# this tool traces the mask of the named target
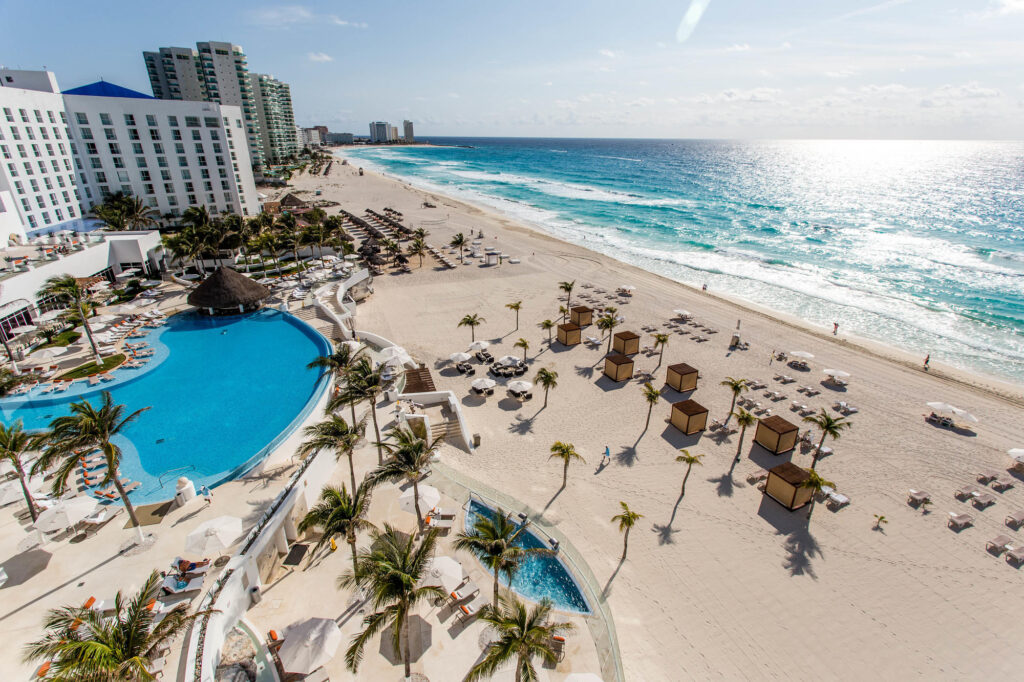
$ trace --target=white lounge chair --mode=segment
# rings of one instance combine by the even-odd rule
[[[173,576],[167,576],[161,584],[161,588],[168,594],[175,595],[193,591],[197,591],[201,589],[204,581],[204,576],[199,576],[187,581],[179,580]]]

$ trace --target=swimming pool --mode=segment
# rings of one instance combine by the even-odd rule
[[[142,339],[157,351],[143,370],[116,370],[122,379],[112,385],[80,388],[76,394],[11,398],[0,401],[0,415],[6,424],[22,418],[26,429],[45,429],[54,418],[68,413],[69,403],[86,399],[96,404],[103,389],[111,392],[115,403],[126,405],[128,412],[149,406],[125,431],[125,437],[114,440],[125,451],[121,474],[143,485],[130,495],[134,503],[148,503],[172,498],[178,476],[188,476],[198,486],[212,486],[239,476],[252,467],[296,427],[329,384],[318,371],[305,369],[308,361],[331,350],[328,342],[308,325],[288,314],[271,309],[244,315],[212,318],[192,313],[173,315],[165,324]]]
[[[590,613],[590,608],[574,578],[569,570],[556,555],[528,554],[513,577],[511,587],[515,592],[528,599],[538,601],[546,597],[552,600],[554,607],[561,610],[580,613]],[[493,516],[495,511],[475,499],[471,499],[467,511],[465,523],[467,531],[471,529],[479,517],[484,515]],[[522,547],[533,548],[549,548],[545,541],[528,529],[519,535],[515,544]]]

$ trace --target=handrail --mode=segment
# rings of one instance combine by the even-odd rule
[[[164,476],[168,474],[173,474],[182,473],[186,471],[192,471],[196,470],[196,466],[193,464],[183,466],[169,469],[159,474],[157,478],[160,488],[164,488]]]

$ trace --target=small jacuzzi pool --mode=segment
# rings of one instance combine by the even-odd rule
[[[590,608],[572,574],[557,555],[529,554],[512,579],[511,588],[517,593],[530,600],[539,601],[545,597],[551,599],[555,608],[565,611],[580,613],[590,613]],[[471,530],[477,519],[482,516],[493,516],[495,511],[475,499],[471,499],[467,511],[465,523],[467,531]],[[547,543],[528,529],[517,538],[516,545],[529,548],[548,548]]]

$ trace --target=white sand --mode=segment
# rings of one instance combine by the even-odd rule
[[[514,224],[494,214],[366,172],[336,163],[329,178],[301,176],[292,182],[298,190],[318,190],[354,213],[387,206],[405,213],[405,224],[429,229],[428,243],[444,246],[454,232],[484,228],[488,242],[523,260],[521,264],[439,271],[431,259],[411,274],[375,277],[375,294],[358,308],[358,326],[396,341],[430,367],[469,344],[470,330],[455,325],[467,313],[487,318],[476,337],[494,341],[494,356],[522,353],[511,346],[520,335],[531,342],[529,379],[541,365],[559,371],[559,385],[543,410],[541,393],[521,407],[500,389],[486,402],[467,396],[463,402],[471,430],[481,433],[483,445],[473,454],[446,447],[447,463],[539,510],[560,488],[561,466],[546,457],[553,440],[572,441],[588,462],[571,466],[568,485],[545,512],[576,545],[608,592],[628,679],[909,676],[960,678],[1010,674],[1022,664],[1019,611],[1024,604],[1019,572],[985,550],[985,542],[1002,532],[1023,543],[1023,535],[1002,525],[1005,514],[1024,507],[1024,481],[984,512],[953,499],[952,493],[982,468],[1003,469],[1009,462],[1004,450],[1024,444],[1016,387],[941,367],[926,375],[914,359],[894,350],[817,331],[713,297]],[[790,398],[821,408],[840,398],[860,407],[852,429],[832,445],[837,453],[819,463],[819,471],[853,500],[851,506],[834,513],[819,504],[808,528],[804,511],[788,513],[744,481],[748,470],[786,460],[750,446],[754,433],[747,433],[742,461],[728,478],[738,436],[686,438],[665,423],[673,391],[655,408],[649,431],[642,433],[647,408],[636,380],[609,388],[600,378],[602,350],[549,348],[538,321],[558,317],[557,281],[577,281],[574,302],[585,281],[611,289],[626,282],[640,287],[631,301],[618,306],[628,321],[616,331],[665,322],[674,308],[683,307],[720,332],[703,345],[674,333],[655,385],[662,386],[665,365],[684,361],[701,369],[701,383],[692,397],[710,409],[712,418],[726,417],[731,394],[717,383],[727,375],[761,379],[787,395],[774,412],[799,423],[788,408]],[[970,410],[981,419],[973,435],[961,435],[924,423],[925,401],[943,400]],[[849,391],[804,398],[795,386],[819,383],[822,367],[838,367],[853,374]],[[645,516],[631,537],[629,559],[619,568],[622,538],[610,522],[622,499]],[[767,364],[770,350],[805,350],[815,354],[810,374]],[[694,471],[669,529],[685,466],[672,461],[682,445],[707,457]],[[906,491],[910,487],[930,491],[936,504],[929,515],[906,506]],[[449,370],[433,372],[438,386],[466,396],[470,381]],[[970,511],[975,526],[957,534],[946,527],[946,511]],[[729,353],[726,346],[739,317],[750,351]],[[523,300],[519,332],[506,302]],[[613,464],[596,474],[605,444],[612,448]],[[783,387],[770,379],[779,370],[800,380]],[[872,530],[875,513],[890,519],[883,532]],[[658,360],[640,355],[636,366],[652,370]],[[791,459],[807,467],[811,457],[797,451]],[[439,207],[420,208],[425,196]]]

